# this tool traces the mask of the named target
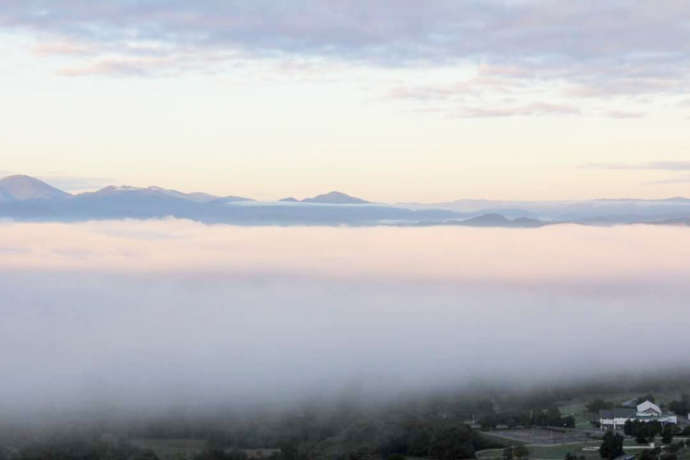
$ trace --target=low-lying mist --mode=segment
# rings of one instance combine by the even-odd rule
[[[430,392],[485,381],[500,385],[526,386],[547,382],[568,382],[625,371],[650,370],[688,366],[690,319],[687,308],[690,273],[690,232],[682,228],[634,226],[600,228],[563,225],[534,229],[408,228],[307,228],[208,226],[186,221],[165,220],[63,224],[7,222],[0,224],[0,409],[5,413],[57,412],[70,409],[153,410],[176,406],[199,408],[217,407],[284,406],[307,399],[330,400],[345,394],[380,402],[411,393]]]

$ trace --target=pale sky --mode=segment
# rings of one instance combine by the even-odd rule
[[[563,199],[690,196],[690,4],[686,1],[432,1],[298,0],[293,1],[127,0],[88,2],[73,0],[0,0],[0,175],[21,173],[39,177],[69,190],[92,189],[108,184],[149,185],[265,199],[308,196],[335,189],[376,201],[439,201],[466,198],[513,199]]]

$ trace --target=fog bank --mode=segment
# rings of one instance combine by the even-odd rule
[[[209,226],[183,221],[168,220],[56,224],[0,223],[0,360],[4,372],[0,387],[0,410],[114,406],[148,408],[179,404],[200,406],[286,403],[309,397],[332,397],[354,386],[364,395],[384,398],[412,390],[430,390],[486,378],[499,383],[561,381],[626,370],[687,366],[690,320],[687,310],[690,273],[690,232],[680,228],[636,226],[607,228],[560,226],[537,229],[397,228],[302,228]]]

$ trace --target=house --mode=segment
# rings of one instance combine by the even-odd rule
[[[637,417],[658,417],[662,415],[662,410],[655,404],[649,401],[645,401],[636,406],[636,413]]]
[[[636,409],[630,408],[615,408],[610,410],[600,410],[600,426],[602,431],[611,430],[623,429],[626,421],[634,419],[636,414]]]
[[[600,410],[600,426],[602,431],[623,429],[625,423],[629,420],[636,420],[646,422],[657,421],[664,425],[667,424],[677,424],[677,416],[669,414],[664,414],[660,407],[649,401],[645,401],[632,408],[615,408],[611,410]]]

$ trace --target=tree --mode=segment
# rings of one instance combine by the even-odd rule
[[[620,434],[611,431],[607,431],[603,438],[603,441],[600,447],[599,452],[601,457],[605,459],[613,459],[618,457],[624,453],[622,448],[624,439]]]
[[[639,404],[646,401],[651,401],[649,402],[655,403],[655,399],[653,395],[650,393],[647,394],[638,398],[637,400],[637,404]]]
[[[135,453],[133,457],[130,457],[131,460],[158,460],[157,456],[153,451],[149,450],[145,450],[143,451],[136,454]]]
[[[491,414],[483,417],[479,420],[479,423],[482,430],[486,430],[495,429],[498,422],[497,423],[497,418],[495,415]]]
[[[657,460],[657,455],[656,449],[644,449],[638,454],[636,458],[639,460]]]
[[[563,426],[563,419],[560,410],[555,406],[547,409],[545,416],[546,416],[546,426]]]
[[[634,434],[634,429],[633,422],[629,419],[625,421],[624,427],[624,431],[625,435],[629,436],[633,436]]]
[[[295,442],[286,441],[281,444],[280,447],[282,455],[285,460],[297,460],[300,458],[299,455],[298,444]]]
[[[673,443],[672,443],[667,446],[667,450],[672,453],[676,453],[684,446],[683,441],[679,441],[681,442]]]
[[[669,403],[669,410],[677,415],[681,415],[686,416],[690,411],[690,395],[686,394],[682,394],[680,400],[676,400]]]
[[[562,426],[569,428],[575,428],[575,418],[571,415],[572,416],[567,416],[562,419]]]
[[[518,445],[513,448],[513,455],[518,459],[523,459],[528,457],[529,455],[529,451],[526,446],[522,445]]]
[[[653,441],[655,436],[656,436],[662,433],[663,427],[660,422],[655,420],[650,422],[645,423],[645,427],[647,432],[648,437]]]
[[[594,414],[598,414],[600,410],[604,410],[613,409],[614,405],[612,402],[606,401],[602,399],[595,399],[586,404],[586,408],[590,413]]]
[[[471,429],[465,425],[452,425],[440,428],[434,431],[429,448],[429,457],[441,460],[454,460],[460,458],[473,458],[475,455]]]
[[[405,460],[406,457],[404,455],[397,453],[393,454],[392,454],[387,457],[386,456],[386,460]]]
[[[236,450],[230,452],[226,452],[221,449],[208,449],[194,457],[194,460],[247,460],[247,455],[244,451]]]
[[[665,444],[669,444],[673,441],[674,431],[675,433],[674,426],[670,424],[668,424],[664,426],[662,433],[662,443]]]

